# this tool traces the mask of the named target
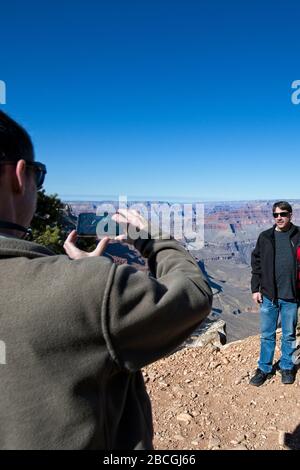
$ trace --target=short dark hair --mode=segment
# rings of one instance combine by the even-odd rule
[[[273,204],[273,213],[277,207],[282,210],[287,211],[290,213],[292,213],[292,208],[290,204],[288,202],[284,201],[278,201]]]
[[[26,130],[22,127],[5,113],[0,110],[0,160],[3,161],[8,160],[13,161],[17,161],[21,159],[29,161],[34,161],[34,150],[32,142],[30,137]]]

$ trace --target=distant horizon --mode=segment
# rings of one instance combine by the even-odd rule
[[[283,200],[290,202],[299,202],[300,198],[289,198],[259,199],[225,199],[219,200],[211,199],[191,198],[176,196],[168,196],[170,197],[160,196],[153,197],[149,196],[127,196],[128,202],[132,202],[136,201],[143,202],[160,201],[167,202],[190,203],[213,203],[217,204],[228,203],[237,203],[260,202],[274,202]],[[58,195],[59,199],[60,199],[64,202],[89,202],[112,201],[118,201],[119,196],[111,195],[90,195],[86,196],[80,195],[76,196],[68,195]]]

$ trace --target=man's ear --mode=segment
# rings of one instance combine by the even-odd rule
[[[26,164],[25,160],[20,159],[17,163],[15,170],[13,182],[13,188],[16,193],[20,194],[24,192],[26,181]]]

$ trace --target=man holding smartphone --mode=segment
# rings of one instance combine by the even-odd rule
[[[75,244],[76,232],[71,233],[65,243],[66,256],[56,255],[45,247],[23,240],[36,209],[37,191],[42,186],[46,172],[45,164],[35,162],[32,142],[26,131],[0,110],[0,305],[1,339],[6,345],[6,365],[1,365],[0,396],[0,449],[151,449],[153,436],[151,407],[140,368],[170,353],[184,341],[210,312],[212,297],[211,289],[192,256],[175,240],[155,240],[145,236],[146,222],[136,211],[120,211],[114,217],[116,222],[141,231],[141,237],[133,241],[127,238],[147,259],[150,273],[141,272],[128,265],[118,266],[102,255],[109,241],[108,237],[103,238],[93,253],[82,252]],[[124,239],[125,235],[119,235],[118,240]]]
[[[297,280],[297,268],[296,249],[300,241],[300,235],[299,228],[291,223],[292,207],[287,201],[280,201],[273,204],[273,215],[275,224],[272,228],[261,233],[259,237],[255,248],[252,254],[252,274],[251,285],[254,302],[260,304],[260,313],[261,335],[260,356],[256,372],[250,381],[250,385],[259,386],[272,376],[274,351],[275,351],[277,322],[280,314],[282,331],[280,369],[283,384],[292,384],[295,379],[295,370],[293,357],[296,347],[296,332],[298,303]]]

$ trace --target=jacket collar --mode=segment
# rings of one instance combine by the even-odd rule
[[[36,258],[55,255],[55,253],[41,245],[31,242],[17,238],[9,237],[0,237],[0,259],[2,258],[19,257]]]
[[[271,228],[265,231],[265,236],[269,238],[274,238],[275,235],[274,234],[276,226],[276,224],[274,224]],[[295,235],[295,234],[299,232],[299,228],[292,223],[291,224],[290,230],[291,228],[290,238]]]

